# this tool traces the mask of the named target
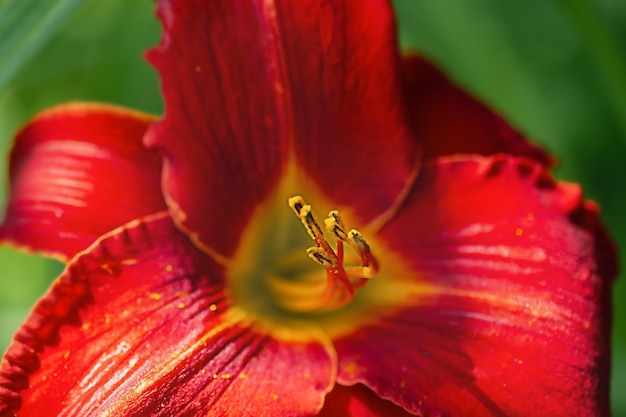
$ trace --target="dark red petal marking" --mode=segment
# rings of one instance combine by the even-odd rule
[[[344,386],[337,383],[333,389],[327,396],[323,408],[318,417],[409,417],[414,415],[389,401],[381,398],[368,388],[360,384],[352,386]]]
[[[226,256],[234,252],[241,233],[254,209],[275,188],[291,162],[339,206],[353,208],[364,223],[375,218],[395,203],[415,174],[418,157],[417,142],[409,138],[391,8],[386,0],[303,1],[225,0],[161,0],[158,10],[165,32],[160,46],[147,56],[160,73],[166,105],[165,119],[150,129],[145,143],[163,150],[166,158],[165,190],[175,218],[206,246]]]
[[[608,388],[609,362],[610,282],[615,273],[615,251],[603,232],[593,207],[582,201],[580,189],[574,185],[554,182],[540,165],[529,160],[499,157],[477,158],[433,160],[425,165],[418,182],[400,212],[381,232],[380,236],[414,271],[413,279],[424,284],[424,292],[415,295],[415,306],[335,342],[340,360],[339,382],[347,384],[362,382],[379,394],[411,410],[425,415],[504,416],[609,416]],[[381,272],[386,267],[381,259]]]
[[[18,133],[11,155],[11,192],[5,218],[0,228],[0,238],[20,246],[58,256],[65,259],[86,248],[100,235],[135,218],[162,210],[166,207],[160,189],[161,164],[159,155],[142,147],[142,137],[146,129],[155,119],[151,116],[115,107],[96,104],[74,103],[53,108],[40,113]]]
[[[404,57],[403,66],[406,92],[409,104],[410,118],[416,135],[422,145],[426,158],[457,154],[473,154],[490,155],[498,153],[506,153],[527,156],[546,165],[552,165],[554,159],[539,147],[529,142],[525,136],[488,107],[454,84],[434,65],[421,56],[412,54]]]
[[[334,359],[325,347],[317,343],[279,342],[242,325],[230,314],[224,293],[222,268],[194,247],[185,236],[175,228],[169,216],[165,213],[135,221],[103,238],[71,263],[49,292],[36,306],[5,355],[0,370],[0,416],[40,416],[43,409],[49,415],[61,416],[94,415],[154,416],[213,415],[259,415],[257,410],[266,410],[268,416],[294,412],[302,415],[313,414],[320,409],[325,395],[333,381]]]

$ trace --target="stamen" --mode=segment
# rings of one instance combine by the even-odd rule
[[[345,231],[345,227],[342,219],[339,214],[338,210],[333,210],[329,212],[329,217],[324,220],[326,229],[332,232],[336,237],[342,241],[346,241],[347,237]]]
[[[324,256],[333,265],[337,264],[338,260],[336,255],[328,243],[325,239],[322,231],[314,217],[311,210],[311,206],[306,204],[302,197],[298,196],[294,196],[289,199],[289,205],[300,219],[310,237],[313,239],[317,247],[321,249]],[[317,262],[319,257],[314,257]]]
[[[332,258],[326,253],[326,251],[318,247],[311,247],[306,250],[309,257],[321,265],[326,267],[330,267],[334,265]]]
[[[361,263],[363,267],[372,267],[377,270],[377,263],[375,259],[371,253],[371,250],[369,245],[362,236],[361,233],[354,229],[352,229],[348,234],[348,242],[353,249],[360,255],[361,259]]]
[[[316,262],[325,267],[327,274],[327,288],[324,294],[320,309],[336,309],[350,302],[355,293],[355,289],[359,288],[366,284],[367,280],[374,277],[378,271],[378,264],[373,256],[369,245],[358,231],[352,228],[347,234],[343,220],[337,210],[332,210],[324,221],[325,228],[334,235],[337,241],[336,253],[331,247],[314,217],[311,207],[299,196],[294,196],[289,199],[288,203],[301,221],[309,235],[317,246],[307,248],[307,254]],[[361,266],[344,266],[343,244],[345,242],[360,256]]]
[[[314,240],[323,239],[323,233],[315,220],[311,211],[311,206],[306,204],[301,196],[296,196],[289,199],[289,205],[300,219],[308,233],[310,237]]]

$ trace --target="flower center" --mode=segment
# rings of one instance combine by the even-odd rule
[[[370,245],[359,231],[347,228],[339,212],[333,209],[324,221],[318,221],[311,206],[298,196],[289,198],[302,183],[322,206],[333,207],[322,193],[303,180],[296,181],[288,175],[274,193],[257,206],[242,236],[237,250],[229,262],[225,262],[226,294],[230,301],[232,319],[245,321],[259,330],[285,340],[303,340],[341,337],[379,320],[408,305],[413,305],[418,295],[427,291],[414,277],[409,266],[370,228],[364,230],[372,233],[371,242],[376,247],[376,258]],[[347,221],[348,208],[343,215]]]
[[[306,300],[300,300],[292,296],[296,293],[288,286],[281,286],[282,295],[277,293],[279,299],[284,299],[289,301],[290,310],[302,312],[321,311],[331,311],[342,307],[349,303],[354,297],[356,290],[364,286],[368,280],[376,275],[378,271],[378,264],[371,252],[370,246],[355,228],[347,232],[343,220],[337,210],[332,210],[324,221],[325,228],[336,238],[336,252],[325,237],[315,218],[310,205],[306,204],[302,197],[296,195],[288,200],[289,205],[301,221],[308,234],[316,245],[305,250],[311,259],[325,268],[326,278],[321,292],[305,295]],[[344,265],[344,243],[348,244],[358,256],[360,261],[360,266],[350,266]]]

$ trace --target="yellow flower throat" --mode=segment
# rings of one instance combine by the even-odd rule
[[[399,258],[389,246],[368,223],[363,223],[349,207],[343,207],[341,213],[346,220],[353,219],[363,233],[346,227],[339,211],[331,210],[324,222],[318,222],[311,206],[300,196],[294,196],[298,189],[305,189],[312,200],[327,210],[337,206],[310,182],[296,175],[285,175],[274,192],[257,206],[242,236],[237,250],[231,259],[225,262],[226,294],[229,300],[230,319],[234,322],[245,322],[261,331],[286,340],[332,339],[352,333],[360,328],[377,323],[382,318],[416,301],[416,296],[429,290],[414,280],[415,275],[403,259]],[[375,248],[375,257],[371,248]]]

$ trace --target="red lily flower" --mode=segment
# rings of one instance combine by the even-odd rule
[[[0,367],[0,416],[83,415],[165,416],[218,415],[431,416],[591,416],[608,415],[610,285],[615,273],[615,253],[599,221],[595,204],[583,200],[578,186],[554,181],[547,170],[551,159],[484,106],[456,87],[423,58],[398,56],[392,12],[386,0],[303,1],[160,0],[158,10],[165,32],[160,46],[147,56],[160,73],[167,112],[162,120],[105,105],[71,104],[40,113],[18,134],[11,158],[12,193],[1,232],[2,240],[60,257],[68,266],[17,333]],[[319,215],[332,209],[325,222]]]

